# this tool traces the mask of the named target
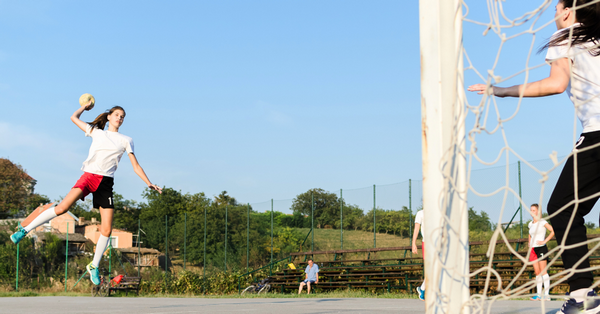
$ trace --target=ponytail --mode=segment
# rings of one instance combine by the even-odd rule
[[[575,46],[591,42],[595,45],[587,50],[593,56],[600,56],[600,2],[589,4],[595,0],[558,0],[567,8],[572,9],[575,16],[576,21],[582,24],[572,28],[567,28],[560,31],[554,36],[540,50],[540,52],[550,47],[568,45]]]
[[[91,122],[87,123],[92,126],[92,130],[94,128],[102,129],[103,131],[108,121],[108,115],[112,114],[114,111],[119,110],[123,111],[125,114],[125,110],[121,107],[119,106],[115,106],[103,113],[97,116],[93,122]]]

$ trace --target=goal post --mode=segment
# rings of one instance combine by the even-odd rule
[[[466,114],[464,96],[462,49],[462,6],[460,0],[420,0],[419,7],[420,30],[421,81],[423,200],[424,217],[423,230],[425,241],[426,313],[468,313],[469,289],[468,226],[465,142],[465,128],[464,119]]]

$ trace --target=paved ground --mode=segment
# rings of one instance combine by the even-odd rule
[[[51,314],[80,313],[163,313],[167,314],[186,313],[284,313],[288,314],[305,313],[401,313],[412,314],[424,312],[424,302],[413,299],[337,299],[333,298],[321,299],[286,299],[282,298],[268,299],[232,299],[188,298],[107,298],[77,297],[19,297],[17,298],[0,298],[0,313],[26,313],[30,314],[39,313]],[[494,304],[491,313],[497,314],[520,313],[543,313],[539,302],[529,301],[499,301]],[[546,313],[554,313],[562,305],[561,301],[546,302]]]

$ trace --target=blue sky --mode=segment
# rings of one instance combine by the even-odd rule
[[[70,1],[0,1],[0,108],[0,156],[21,164],[38,182],[36,191],[55,199],[65,195],[81,174],[81,166],[91,143],[69,119],[81,94],[92,93],[97,99],[96,107],[82,116],[88,122],[104,110],[120,104],[128,113],[120,132],[133,138],[137,157],[153,183],[191,193],[204,192],[211,197],[225,190],[242,202],[256,203],[273,199],[286,201],[309,189],[317,187],[334,191],[421,179],[420,80],[418,1],[389,1],[112,1],[92,2]],[[512,146],[527,160],[545,159],[555,149],[560,157],[569,153],[573,136],[573,109],[565,94],[541,100],[527,100],[507,132]],[[482,26],[465,25],[465,45],[477,67],[490,67],[499,45],[492,34],[481,40]],[[139,202],[145,184],[134,174],[128,158],[123,158],[116,176],[115,191]],[[501,71],[509,73],[523,67],[530,38],[504,48],[509,57]],[[495,134],[479,149],[483,158],[493,158],[502,146]],[[487,8],[471,6],[471,16],[486,19]],[[554,31],[552,24],[537,35],[536,43],[540,43]],[[515,100],[501,100],[507,113],[516,108]],[[473,73],[465,73],[467,84],[482,82]],[[549,66],[532,72],[537,79],[548,73]],[[543,54],[533,56],[531,64],[543,63]],[[552,19],[553,7],[541,17],[546,22]],[[481,98],[469,94],[469,102],[476,102]]]

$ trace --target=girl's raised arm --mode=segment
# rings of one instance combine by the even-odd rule
[[[84,111],[91,109],[91,99],[89,104],[85,106],[82,106],[73,113],[71,117],[71,121],[75,123],[83,132],[86,132],[88,125],[87,123],[83,121],[79,118],[83,112]]]

